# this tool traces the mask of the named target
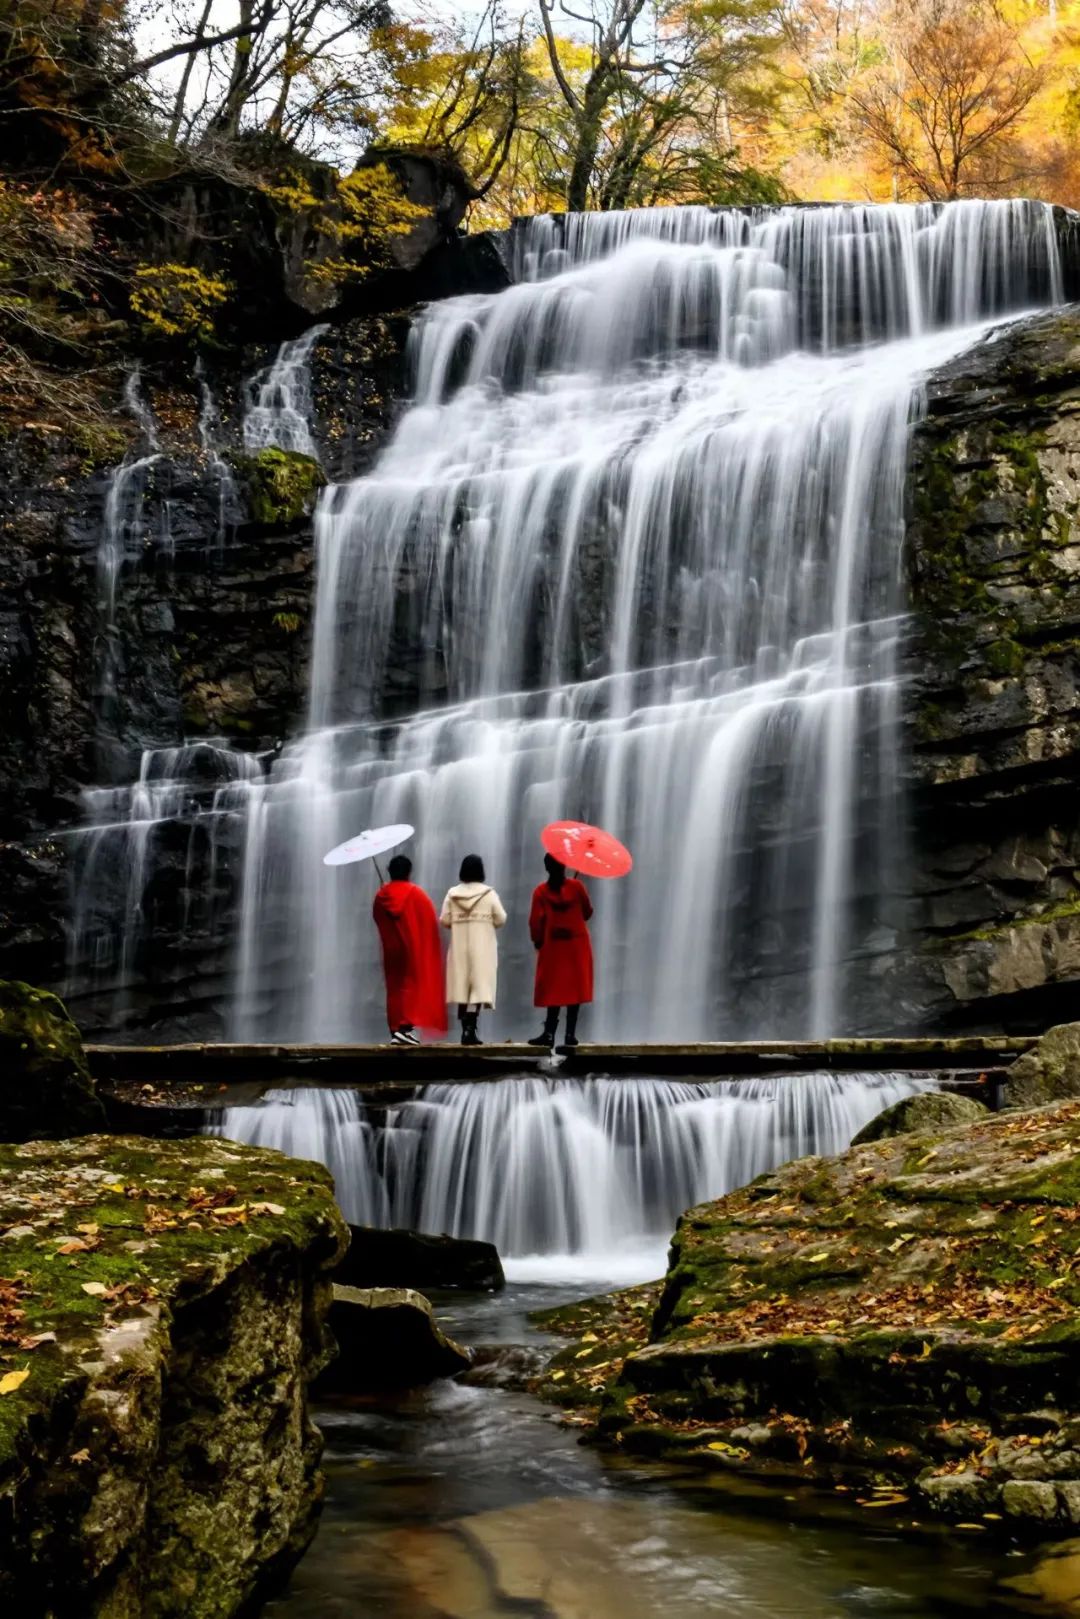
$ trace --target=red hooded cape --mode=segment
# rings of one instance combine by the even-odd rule
[[[387,1019],[391,1032],[407,1024],[430,1034],[446,1034],[447,1021],[440,936],[434,905],[423,890],[409,881],[388,881],[378,890],[373,903],[373,915],[381,940],[386,988]]]
[[[533,893],[529,922],[531,938],[538,950],[533,1005],[540,1007],[565,1006],[588,1003],[593,1000],[593,957],[587,922],[594,912],[588,893],[581,881],[567,877],[557,892],[546,882],[538,886]]]

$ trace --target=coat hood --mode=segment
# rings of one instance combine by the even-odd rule
[[[450,888],[448,896],[454,907],[470,914],[481,899],[492,892],[490,885],[479,883],[462,883]]]

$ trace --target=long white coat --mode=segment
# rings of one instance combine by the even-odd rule
[[[449,890],[444,900],[440,916],[441,924],[450,929],[451,940],[446,969],[446,994],[448,1003],[494,1007],[496,998],[497,966],[496,930],[505,924],[507,915],[497,893],[485,883],[459,883]]]

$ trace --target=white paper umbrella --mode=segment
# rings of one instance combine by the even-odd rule
[[[324,866],[337,866],[372,858],[397,846],[413,835],[415,828],[411,825],[402,823],[366,830],[337,846],[323,857]]]

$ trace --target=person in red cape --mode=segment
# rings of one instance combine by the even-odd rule
[[[527,1043],[534,1046],[554,1047],[561,1007],[567,1008],[565,1047],[576,1047],[579,1006],[593,1000],[593,958],[588,924],[594,910],[583,882],[567,876],[565,866],[548,853],[544,862],[549,877],[533,891],[529,922],[530,933],[537,955],[533,1005],[547,1009],[544,1030]]]
[[[389,880],[378,890],[373,903],[373,915],[381,940],[386,988],[387,1017],[393,1045],[419,1045],[418,1029],[432,1035],[445,1035],[447,1028],[440,935],[435,909],[428,895],[410,880],[413,863],[404,855],[394,856],[389,863]]]

